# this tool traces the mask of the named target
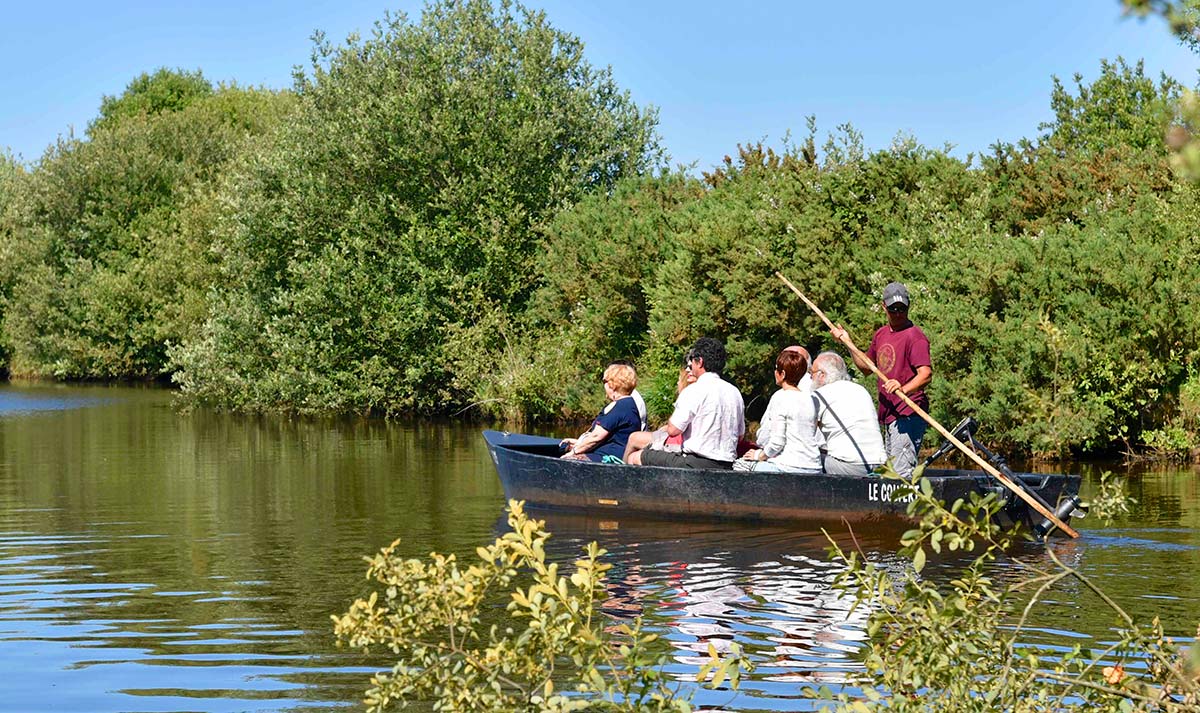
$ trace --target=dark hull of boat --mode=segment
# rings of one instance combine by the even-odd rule
[[[560,459],[557,439],[487,430],[483,432],[507,499],[523,500],[531,507],[628,515],[731,519],[759,521],[800,521],[845,520],[855,523],[906,519],[907,501],[891,499],[901,483],[876,476],[855,476],[744,472],[725,470],[698,470],[594,463]],[[1003,524],[1019,522],[1032,529],[1043,518],[989,475],[980,471],[929,469],[924,472],[933,488],[933,495],[948,504],[976,493],[996,492],[1007,502],[1001,514]],[[1080,476],[1065,474],[1016,474],[1020,479],[1053,507],[1079,492]]]

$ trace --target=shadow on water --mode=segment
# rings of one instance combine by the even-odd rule
[[[44,710],[49,699],[62,711],[217,711],[326,709],[356,704],[371,672],[387,663],[336,649],[329,619],[367,589],[362,558],[399,536],[403,556],[422,556],[433,550],[467,556],[496,535],[505,501],[477,428],[447,423],[387,423],[357,419],[303,420],[243,417],[207,412],[177,413],[168,393],[153,388],[0,388],[0,662],[6,670],[0,710]],[[639,615],[667,641],[673,659],[668,671],[683,683],[693,676],[710,643],[720,650],[736,640],[760,665],[739,693],[699,691],[697,704],[743,710],[796,710],[805,685],[840,682],[859,669],[855,656],[869,611],[854,610],[828,586],[838,572],[817,525],[761,527],[714,523],[595,518],[539,512],[552,534],[550,557],[569,563],[593,539],[606,548],[612,568],[604,611],[616,622]],[[1138,510],[1110,526],[1084,520],[1080,541],[1054,543],[1058,554],[1102,585],[1138,617],[1160,614],[1174,636],[1191,636],[1200,613],[1200,586],[1190,574],[1200,566],[1200,500],[1194,471],[1137,471],[1129,482]],[[1079,586],[1067,585],[1040,607],[1027,637],[1035,643],[1104,642],[1113,622]],[[872,560],[898,573],[907,566],[894,552],[899,531],[856,531],[856,542]],[[950,577],[957,561],[940,559],[927,566],[926,577]],[[998,579],[1020,575],[1015,562],[1003,561],[994,568]],[[853,545],[844,528],[825,522],[842,545]],[[1019,554],[1036,562],[1037,550]]]

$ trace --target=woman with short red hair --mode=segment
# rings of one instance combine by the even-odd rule
[[[799,387],[808,369],[807,355],[790,348],[780,353],[776,360],[774,376],[779,389],[771,398],[760,427],[760,434],[766,434],[765,439],[759,438],[761,448],[748,452],[733,465],[736,470],[746,470],[780,472],[821,472],[820,447],[823,439],[817,427],[814,398],[809,391]]]

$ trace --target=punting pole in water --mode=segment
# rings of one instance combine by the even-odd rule
[[[1074,539],[1080,535],[1038,499],[995,468],[951,433],[901,391],[897,389],[896,393],[904,403],[949,441],[969,457],[981,468],[1018,496],[1060,530]],[[778,270],[775,275],[789,288],[832,330],[836,327],[824,313]],[[873,373],[880,379],[886,382],[887,378],[869,358],[855,346],[847,334],[843,342],[852,353],[867,363]]]

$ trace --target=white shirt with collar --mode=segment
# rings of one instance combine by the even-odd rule
[[[683,452],[722,462],[731,462],[737,459],[737,442],[745,430],[743,398],[736,387],[720,378],[716,373],[706,372],[679,394],[674,411],[669,419],[670,423],[683,432]]]
[[[887,458],[873,400],[867,390],[855,382],[843,380],[821,386],[813,392],[818,395],[817,419],[826,443],[827,454],[841,461],[876,466],[885,462]]]

